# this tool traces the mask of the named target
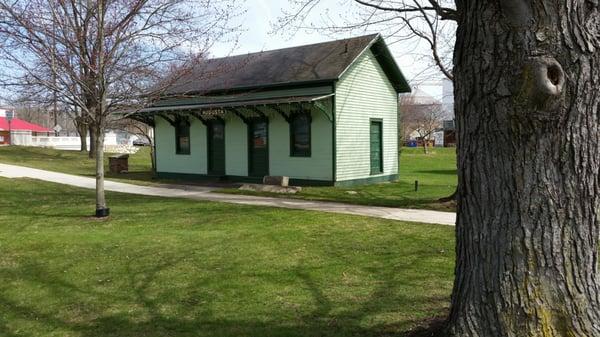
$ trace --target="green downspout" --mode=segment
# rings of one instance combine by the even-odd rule
[[[336,170],[336,157],[337,159],[336,150],[336,82],[333,82],[332,86],[332,90],[334,94],[331,99],[332,99],[332,156],[332,180],[334,187],[337,183]]]

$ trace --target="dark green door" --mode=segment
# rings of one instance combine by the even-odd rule
[[[378,174],[383,172],[383,160],[382,137],[382,121],[371,121],[370,130],[370,158],[371,174]]]
[[[268,120],[256,120],[250,122],[248,126],[249,132],[249,152],[248,156],[249,166],[249,176],[254,177],[263,177],[267,175],[269,171],[268,144]]]
[[[208,125],[208,175],[225,175],[225,129],[223,121],[219,120],[213,120]]]

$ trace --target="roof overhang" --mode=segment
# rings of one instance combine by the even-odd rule
[[[124,117],[133,119],[150,125],[154,125],[154,117],[159,116],[173,122],[169,116],[191,115],[197,118],[206,124],[209,119],[217,119],[222,118],[227,114],[231,114],[236,115],[246,122],[253,118],[262,118],[266,117],[265,110],[272,110],[281,115],[289,122],[290,112],[285,112],[282,106],[292,107],[296,105],[300,106],[300,111],[306,108],[307,105],[316,108],[324,114],[330,122],[333,122],[333,115],[322,101],[334,96],[332,92],[332,94],[272,98],[266,99],[260,99],[216,102],[192,104],[156,106],[145,108],[125,115]],[[243,111],[244,108],[250,110],[249,115]]]
[[[373,39],[345,70],[341,73],[337,80],[343,77],[346,72],[370,49],[391,83],[397,93],[408,93],[412,91],[411,88],[396,61],[380,33]]]
[[[301,103],[313,102],[322,100],[332,96],[335,94],[329,94],[325,95],[313,95],[309,96],[287,97],[267,99],[250,100],[226,102],[216,102],[196,104],[187,105],[167,106],[150,107],[139,110],[138,113],[158,113],[173,112],[193,110],[197,111],[205,110],[229,108],[238,108],[250,106],[271,105]]]
[[[389,49],[383,38],[379,35],[374,41],[370,48],[395,89],[399,93],[406,93],[411,92],[411,88]]]

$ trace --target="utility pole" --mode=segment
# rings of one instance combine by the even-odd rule
[[[56,20],[53,14],[52,27],[52,48],[51,55],[52,77],[54,89],[53,92],[53,108],[52,114],[53,124],[53,128],[55,136],[59,136],[59,132],[55,131],[58,124],[57,100],[57,93],[56,84],[57,80],[56,69],[56,61],[55,57],[56,53]]]
[[[8,143],[9,145],[13,145],[12,142],[12,133],[11,122],[14,116],[14,111],[8,110],[6,112],[6,119],[8,123]]]

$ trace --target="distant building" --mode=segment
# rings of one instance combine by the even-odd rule
[[[442,104],[445,114],[446,119],[443,123],[444,142],[444,146],[456,146],[456,131],[455,122],[454,101],[453,82],[449,79],[445,78],[442,82],[443,94],[442,100]]]
[[[444,119],[444,112],[440,101],[422,90],[415,88],[411,94],[402,96],[400,102],[400,109],[401,116],[399,126],[399,134],[403,136],[399,141],[404,143],[405,146],[420,146],[425,142],[431,145],[443,146],[443,137],[439,136],[438,131],[441,127],[442,120]]]
[[[444,146],[447,147],[452,147],[456,146],[457,141],[456,136],[455,120],[453,119],[451,120],[447,120],[443,121],[443,134]]]
[[[18,143],[21,138],[39,134],[46,134],[52,130],[36,124],[34,124],[17,118],[13,118],[10,123],[6,117],[6,110],[2,110],[0,117],[0,145],[6,145],[16,143]]]
[[[442,106],[445,113],[445,117],[448,119],[454,119],[455,114],[454,113],[454,100],[453,83],[450,79],[446,78],[442,80]]]
[[[6,113],[9,111],[13,111],[13,114],[15,109],[11,107],[0,107],[0,117],[6,117]]]

